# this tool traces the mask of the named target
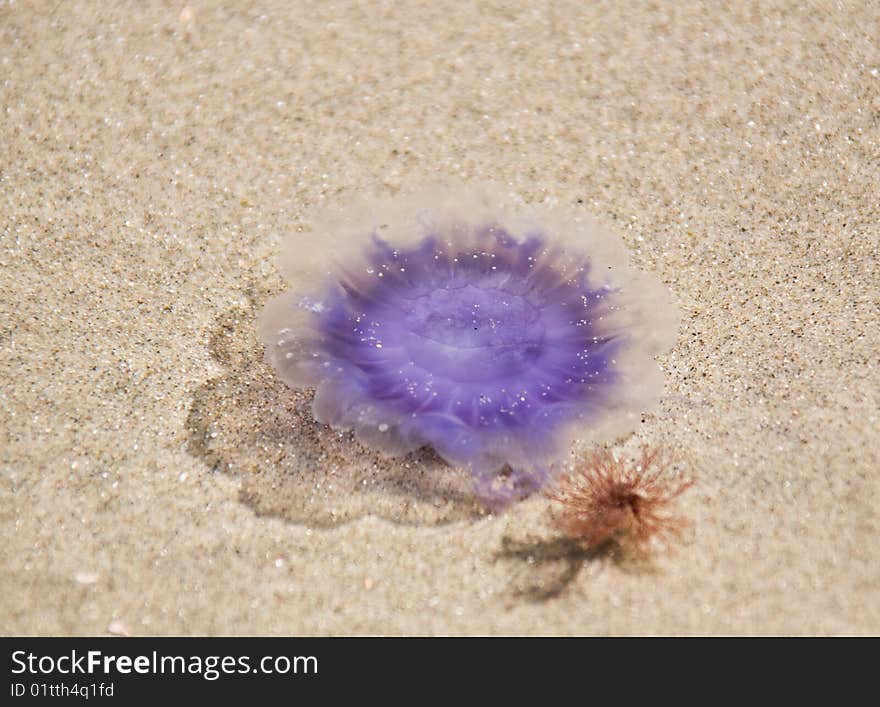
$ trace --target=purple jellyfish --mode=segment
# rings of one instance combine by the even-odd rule
[[[628,268],[621,243],[584,216],[545,207],[529,207],[501,189],[479,186],[461,190],[436,190],[354,208],[306,234],[290,238],[285,260],[294,288],[269,302],[261,318],[260,331],[271,363],[288,386],[316,388],[313,410],[317,420],[337,428],[353,429],[360,443],[395,456],[429,445],[450,464],[467,467],[474,478],[476,495],[494,509],[538,490],[551,480],[577,441],[605,441],[631,430],[638,415],[658,401],[663,379],[654,357],[669,348],[677,328],[677,313],[668,292],[657,280]]]

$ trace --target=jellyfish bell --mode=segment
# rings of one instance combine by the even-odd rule
[[[333,427],[351,429],[364,445],[395,456],[429,445],[450,464],[470,468],[477,494],[490,505],[501,506],[545,486],[576,440],[601,443],[632,430],[640,413],[657,404],[662,388],[662,374],[654,358],[673,342],[679,320],[670,294],[656,278],[629,268],[622,243],[585,215],[550,205],[528,206],[515,195],[495,186],[471,185],[459,189],[435,188],[390,199],[368,200],[326,213],[305,233],[289,238],[281,262],[292,289],[268,302],[258,325],[268,358],[282,380],[293,388],[315,388],[313,409],[316,419]]]

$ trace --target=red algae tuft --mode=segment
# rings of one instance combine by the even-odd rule
[[[546,493],[556,504],[553,520],[560,531],[577,542],[586,550],[597,551],[614,543],[639,554],[646,554],[653,549],[670,549],[690,524],[676,509],[676,500],[695,482],[692,477],[675,473],[673,469],[675,458],[666,448],[645,446],[635,464],[620,461],[607,449],[593,450],[576,470],[560,478],[556,485]]]

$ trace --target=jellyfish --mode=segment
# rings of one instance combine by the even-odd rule
[[[281,266],[292,287],[269,301],[259,319],[259,334],[276,374],[290,387],[315,389],[313,408],[315,419],[337,429],[351,429],[360,443],[388,455],[402,455],[428,445],[449,464],[469,469],[477,497],[491,508],[501,508],[546,486],[559,472],[575,443],[605,443],[633,430],[641,414],[658,403],[664,379],[656,357],[672,346],[679,319],[671,294],[656,277],[629,267],[623,243],[584,212],[551,204],[531,205],[499,185],[473,184],[457,187],[438,187],[331,208],[315,219],[311,228],[285,240]]]

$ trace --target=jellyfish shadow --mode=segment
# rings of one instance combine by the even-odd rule
[[[186,420],[187,451],[218,473],[231,474],[241,479],[240,499],[258,515],[273,516],[314,527],[334,527],[369,514],[406,525],[439,525],[478,518],[485,513],[473,497],[471,476],[464,470],[452,468],[427,447],[400,458],[388,459],[359,444],[350,432],[336,431],[315,421],[311,409],[313,392],[288,389],[263,359],[263,350],[255,335],[256,302],[266,300],[269,293],[250,288],[247,305],[229,309],[217,319],[208,349],[225,371],[196,389]]]

